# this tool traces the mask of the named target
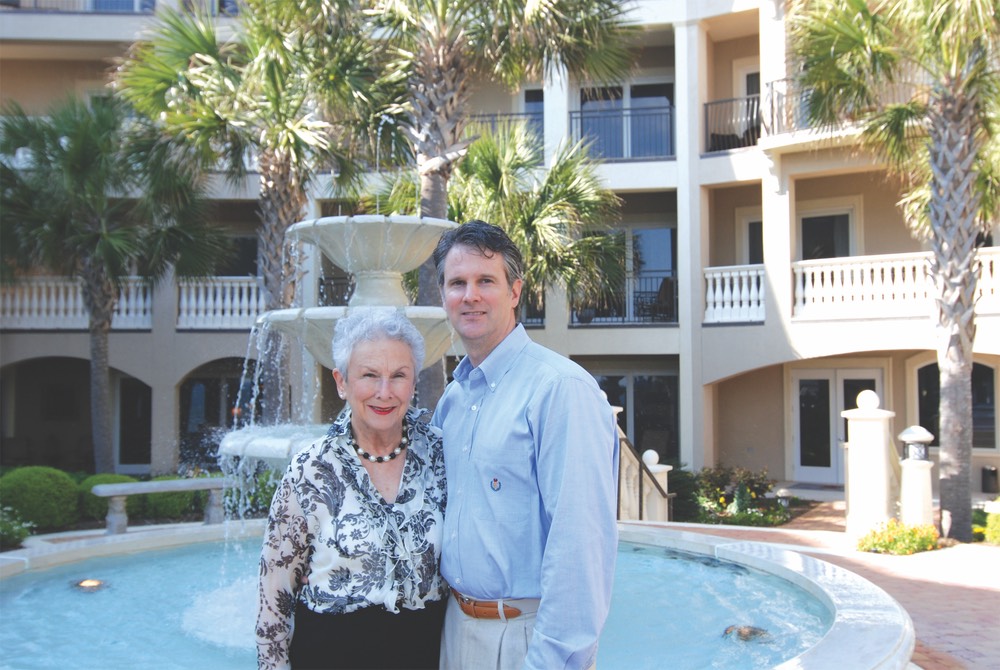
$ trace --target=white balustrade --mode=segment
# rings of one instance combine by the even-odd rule
[[[737,266],[713,267],[705,269],[706,291],[706,309],[704,317],[704,323],[740,323],[763,322],[765,315],[764,265],[741,265]]]
[[[794,317],[798,319],[888,318],[896,317],[919,317],[931,315],[934,309],[934,285],[928,273],[929,253],[912,253],[802,261],[793,263],[794,289]],[[977,288],[977,313],[1000,313],[999,248],[982,248],[978,254],[982,269]]]
[[[189,280],[178,283],[178,314],[177,329],[182,329],[224,330],[252,328],[258,316],[265,309],[263,293],[257,279],[252,277],[217,277],[203,280]]]
[[[80,281],[62,277],[34,277],[24,279],[0,289],[0,324],[6,330],[87,330],[89,321],[89,315],[83,301]],[[118,299],[112,322],[112,329],[122,330],[151,329],[151,289],[138,278],[129,278],[123,287]]]

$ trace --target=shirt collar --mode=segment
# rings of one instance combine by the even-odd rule
[[[467,355],[456,368],[454,375],[455,380],[465,381],[475,368],[480,370],[491,390],[495,389],[500,380],[513,365],[518,355],[531,341],[522,324],[518,323],[512,331],[494,348],[477,368],[473,366]]]

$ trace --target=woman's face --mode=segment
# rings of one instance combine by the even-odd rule
[[[352,421],[356,431],[377,433],[398,431],[414,393],[416,381],[412,351],[406,343],[391,338],[372,341],[362,341],[355,345],[350,358],[346,375],[335,369],[333,374],[342,398],[346,399],[352,410]]]

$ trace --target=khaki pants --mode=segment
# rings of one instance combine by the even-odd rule
[[[446,613],[442,641],[440,670],[522,670],[536,619],[535,612],[526,612],[505,622],[498,619],[477,619],[463,613],[454,597],[449,597]],[[595,670],[595,665],[588,670]]]

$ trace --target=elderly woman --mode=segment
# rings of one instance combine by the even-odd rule
[[[260,565],[259,606],[256,630],[259,668],[437,668],[446,586],[438,572],[444,507],[446,496],[440,433],[418,418],[425,412],[409,407],[425,351],[421,335],[407,319],[394,309],[362,309],[337,322],[333,341],[334,375],[340,396],[348,402],[326,437],[295,455],[272,501]]]

